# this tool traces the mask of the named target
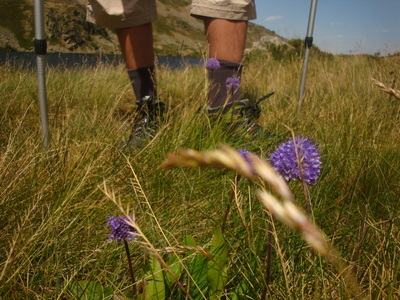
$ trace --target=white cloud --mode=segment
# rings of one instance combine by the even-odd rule
[[[269,16],[265,18],[265,21],[269,22],[274,21],[285,18],[281,15],[271,15],[273,16]]]

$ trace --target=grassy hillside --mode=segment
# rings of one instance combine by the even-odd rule
[[[50,52],[84,52],[119,53],[119,48],[115,33],[111,30],[98,27],[86,21],[85,0],[75,0],[71,1],[59,0],[50,0],[45,2],[45,28]],[[159,19],[154,23],[155,35],[155,47],[158,54],[181,55],[201,55],[204,50],[205,40],[202,22],[189,16],[189,1],[158,1],[158,7]],[[34,29],[33,2],[26,0],[18,0],[14,1],[6,0],[0,2],[0,51],[32,51],[33,47]],[[272,32],[258,25],[251,24],[249,32],[248,47],[250,47],[264,36],[275,36]]]
[[[244,93],[253,99],[272,91],[276,94],[264,102],[259,122],[267,132],[254,140],[242,130],[228,131],[224,121],[212,120],[196,110],[205,102],[205,70],[189,68],[178,70],[159,68],[159,90],[169,109],[157,135],[144,149],[135,152],[120,148],[120,142],[130,134],[133,95],[123,67],[113,68],[103,65],[93,69],[49,69],[48,90],[51,143],[46,152],[42,147],[36,89],[36,72],[3,67],[0,88],[4,104],[0,109],[0,299],[111,299],[111,294],[133,298],[124,244],[108,241],[107,217],[133,214],[144,236],[129,243],[137,283],[148,291],[157,289],[160,294],[152,299],[207,299],[223,295],[223,299],[280,299],[363,299],[398,299],[400,295],[399,283],[400,227],[399,212],[400,176],[400,102],[374,86],[369,78],[375,78],[390,86],[394,78],[391,71],[400,69],[399,57],[381,58],[354,56],[312,56],[304,105],[300,116],[296,115],[301,59],[295,56],[288,58],[259,54],[246,57],[243,82]],[[335,248],[340,262],[315,254],[301,235],[271,216],[255,195],[260,187],[279,196],[269,185],[263,187],[242,178],[236,182],[235,172],[217,168],[179,168],[166,170],[158,168],[168,154],[182,148],[190,148],[202,151],[217,148],[223,143],[237,149],[247,149],[266,159],[280,143],[289,140],[293,134],[305,134],[320,145],[323,167],[318,182],[306,192],[298,180],[288,183],[296,205],[305,209],[309,198],[312,204],[311,218]],[[173,280],[166,267],[150,257],[162,258],[181,285]],[[214,231],[225,223],[223,236]],[[212,261],[218,261],[223,268],[216,268]],[[224,217],[228,206],[230,210],[228,217]]]

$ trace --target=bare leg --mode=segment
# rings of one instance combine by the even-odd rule
[[[128,74],[136,97],[137,111],[136,119],[128,143],[129,147],[134,148],[140,148],[144,146],[145,141],[153,138],[155,133],[156,127],[153,126],[157,121],[157,117],[161,114],[164,108],[164,103],[160,101],[156,101],[157,96],[154,60],[153,34],[151,23],[125,28],[121,28],[116,30],[119,41],[126,65]]]
[[[207,39],[209,47],[209,57],[240,63],[242,60],[245,46],[248,23],[247,21],[234,21],[222,19],[206,18],[204,20]]]
[[[154,56],[153,41],[152,24],[150,23],[139,25],[139,26],[124,28],[120,28],[116,30],[117,35],[119,40],[126,65],[128,69],[137,69],[145,67],[149,67],[154,65]]]
[[[154,63],[154,56],[153,39],[152,24],[149,23],[137,26],[124,28],[120,28],[116,30],[119,41],[126,65],[128,74],[135,94],[136,100],[140,102],[145,97],[156,97],[156,83]]]

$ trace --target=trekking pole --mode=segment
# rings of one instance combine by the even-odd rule
[[[43,140],[44,147],[47,148],[49,141],[48,116],[47,106],[46,91],[46,77],[45,73],[47,45],[45,37],[44,22],[44,4],[43,0],[34,0],[34,9],[35,31],[35,35],[34,46],[36,57],[37,67],[38,83],[38,87],[39,103],[41,119]]]
[[[309,56],[313,41],[313,32],[316,12],[317,2],[317,0],[312,0],[311,3],[310,8],[309,19],[308,23],[307,34],[305,38],[305,55],[303,65],[302,75],[301,79],[299,95],[298,102],[298,114],[300,113],[303,100],[303,96],[305,88],[308,65]]]

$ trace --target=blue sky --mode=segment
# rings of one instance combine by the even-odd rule
[[[400,0],[318,0],[313,34],[314,44],[321,49],[335,54],[342,53],[346,54],[353,53],[357,54],[366,53],[373,54],[379,51],[382,55],[400,51]],[[255,0],[257,8],[257,18],[254,22],[267,28],[286,38],[297,38],[304,39],[306,35],[310,9],[311,0]]]

